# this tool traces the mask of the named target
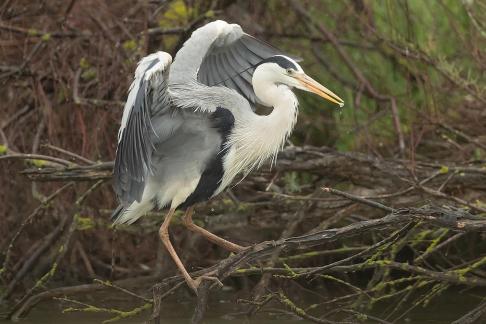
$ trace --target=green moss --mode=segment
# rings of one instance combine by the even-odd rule
[[[152,308],[153,303],[147,303],[139,307],[133,309],[129,311],[120,311],[118,316],[112,318],[107,320],[103,321],[103,323],[111,323],[124,319],[128,318],[133,317],[148,309]]]
[[[282,293],[279,293],[279,298],[282,303],[283,304],[288,307],[296,314],[299,316],[304,317],[307,315],[305,311],[297,306],[286,296]]]
[[[353,290],[360,291],[362,290],[345,281],[330,275],[319,275],[319,277],[325,279],[333,281],[339,283],[352,289]]]
[[[51,39],[51,35],[50,33],[46,33],[42,35],[41,40],[45,42],[49,41]]]
[[[474,205],[480,208],[486,208],[486,203],[478,199],[474,202]],[[1,151],[0,153],[1,155]]]
[[[192,8],[187,7],[185,1],[181,0],[175,0],[170,3],[167,10],[164,14],[163,18],[159,20],[159,26],[162,27],[176,23],[182,24],[187,23],[192,14]]]
[[[434,232],[433,231],[429,229],[427,229],[419,232],[412,237],[410,243],[412,247],[415,247],[423,243],[430,234]]]
[[[462,277],[463,276],[468,273],[474,270],[484,266],[486,265],[486,256],[485,256],[479,260],[468,267],[456,270],[454,272],[459,275],[459,280],[463,280]]]
[[[441,228],[436,231],[436,238],[433,239],[427,248],[424,253],[428,253],[434,249],[442,240],[449,232],[449,230],[445,228]]]
[[[88,69],[82,72],[81,77],[83,80],[88,81],[95,79],[97,76],[97,72],[95,68],[88,68]]]
[[[300,192],[301,190],[301,186],[298,173],[294,171],[290,172],[286,172],[283,179],[285,183],[285,187],[286,191],[291,193]]]
[[[42,168],[48,163],[44,160],[36,159],[32,159],[27,161],[32,164],[34,166],[38,168]]]
[[[358,321],[364,322],[368,320],[368,316],[364,315],[366,314],[358,313],[354,313],[354,315]]]
[[[70,101],[72,95],[69,89],[64,85],[60,85],[58,89],[57,90],[56,102],[59,104],[65,103],[69,101]]]
[[[243,274],[256,269],[260,269],[254,266],[252,266],[248,268],[244,268],[238,269],[234,272],[237,273]]]
[[[283,263],[284,268],[286,269],[291,277],[297,277],[298,275],[292,268],[285,263]]]
[[[8,145],[1,145],[0,143],[0,155],[4,155],[6,154],[8,149],[7,146]]]
[[[205,13],[205,17],[208,18],[213,18],[215,16],[215,12],[213,10],[209,10]]]
[[[236,211],[242,213],[247,212],[253,209],[253,206],[250,204],[242,202],[241,202],[239,203],[238,203]]]
[[[27,33],[28,33],[28,35],[33,37],[34,36],[39,36],[41,33],[37,30],[33,28],[30,28]]]
[[[441,166],[440,170],[439,171],[440,174],[447,174],[449,172],[449,168],[446,166]]]
[[[432,299],[437,297],[445,291],[449,286],[448,284],[443,283],[439,283],[435,285],[434,285],[431,290],[423,299],[422,303],[422,307],[427,307],[432,300]]]
[[[93,228],[95,227],[95,223],[93,219],[90,217],[86,217],[78,216],[75,218],[76,224],[76,229],[80,231],[88,230]]]

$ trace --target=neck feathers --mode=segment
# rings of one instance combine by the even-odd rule
[[[272,166],[275,162],[278,153],[291,133],[296,121],[298,112],[298,103],[297,99],[290,89],[284,85],[277,85],[273,84],[271,88],[267,88],[268,92],[273,92],[272,96],[269,95],[267,99],[271,97],[276,99],[272,103],[273,110],[268,116],[262,116],[254,114],[246,114],[240,118],[236,117],[234,130],[229,139],[228,145],[231,149],[225,162],[225,174],[223,180],[222,187],[230,184],[232,180],[238,173],[242,172],[246,175],[253,169],[258,167],[271,158]]]

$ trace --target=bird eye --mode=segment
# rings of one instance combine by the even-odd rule
[[[285,71],[289,74],[292,74],[293,70],[290,68],[289,68]]]

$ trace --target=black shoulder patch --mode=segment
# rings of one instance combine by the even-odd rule
[[[179,208],[186,208],[197,203],[205,201],[211,198],[219,186],[222,178],[224,174],[223,159],[228,150],[225,146],[234,124],[235,120],[233,114],[227,109],[219,107],[211,114],[210,119],[213,128],[215,128],[221,136],[222,140],[219,151],[209,162],[202,174],[195,190],[194,191]]]
[[[293,68],[291,69],[298,70],[297,66],[294,63],[284,56],[279,56],[281,55],[277,56],[273,56],[263,60],[256,65],[257,66],[266,63],[275,63],[284,69]]]
[[[223,137],[223,142],[225,142],[227,138],[226,138],[229,134],[234,125],[235,120],[233,114],[229,110],[224,108],[218,107],[215,112],[211,114],[210,118],[213,127],[217,129]]]

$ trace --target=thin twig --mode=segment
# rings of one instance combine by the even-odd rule
[[[392,212],[395,210],[392,208],[384,205],[371,200],[344,192],[343,192],[339,190],[327,187],[322,188],[323,192],[327,192],[344,197],[350,200],[358,202],[375,208],[381,209],[388,212]]]
[[[58,147],[50,144],[45,144],[41,146],[43,146],[50,149],[66,155],[72,157],[88,164],[91,165],[95,164],[97,162],[95,162],[77,154]]]
[[[56,163],[63,166],[76,166],[76,164],[66,160],[50,156],[43,155],[37,154],[29,154],[20,153],[16,154],[12,154],[1,156],[0,155],[0,160],[15,159],[31,160],[35,160],[48,161]]]

